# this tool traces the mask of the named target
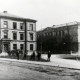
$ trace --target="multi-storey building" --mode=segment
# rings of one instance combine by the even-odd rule
[[[53,25],[52,27],[48,27],[42,30],[38,31],[37,32],[37,37],[38,43],[37,42],[38,46],[37,44],[38,48],[39,51],[42,47],[43,50],[44,52],[46,47],[46,50],[50,50],[50,49],[54,52],[55,52],[54,49],[55,51],[55,47],[58,52],[60,50],[64,52],[64,55],[67,50],[72,52],[73,53],[79,53],[80,55],[80,23],[78,22],[72,22],[70,23],[63,24],[57,25]]]
[[[11,14],[6,13],[8,12],[6,11],[2,12],[4,13],[0,13],[0,52],[3,52],[1,51],[6,52],[7,52],[11,50],[18,49],[24,50],[26,53],[29,52],[27,53],[31,52],[36,51],[36,20],[19,17]]]

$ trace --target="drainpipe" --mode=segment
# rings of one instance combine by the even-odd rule
[[[26,46],[27,48],[27,43],[26,45],[27,38],[26,40],[27,36],[27,33],[26,35],[27,31],[27,30],[26,26],[27,28],[26,21],[25,19],[25,44],[24,42],[25,45],[24,52],[27,53]]]

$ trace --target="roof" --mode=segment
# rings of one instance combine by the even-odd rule
[[[20,17],[12,14],[6,13],[2,12],[4,13],[0,13],[0,17],[3,18],[8,18],[12,19],[23,20],[36,22],[36,20],[27,18]]]
[[[37,32],[47,31],[55,29],[51,27],[47,27],[42,29],[38,31]]]
[[[67,26],[76,25],[80,22],[75,21],[73,22],[66,23],[57,25],[53,26],[56,28]]]
[[[75,25],[80,25],[80,22],[75,21],[73,22],[66,23],[64,24],[54,25],[50,27],[47,27],[36,32],[46,31],[49,31],[50,29],[50,31],[61,28],[62,27],[70,26]]]

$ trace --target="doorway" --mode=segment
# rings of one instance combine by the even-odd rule
[[[9,50],[9,44],[4,44],[4,52],[8,52]]]

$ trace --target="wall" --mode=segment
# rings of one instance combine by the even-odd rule
[[[57,27],[53,28],[53,31],[52,30],[50,30],[50,28],[48,28],[49,30],[47,30],[47,28],[41,31],[40,31],[37,32],[37,35],[39,35],[37,38],[38,38],[38,40],[41,40],[39,38],[41,38],[41,37],[39,37],[41,34],[43,34],[43,39],[45,39],[45,37],[48,37],[49,36],[49,37],[51,36],[51,37],[56,37],[59,44],[60,44],[60,41],[62,41],[63,38],[67,39],[65,37],[65,34],[69,34],[70,35],[71,42],[70,42],[70,47],[67,47],[70,48],[73,52],[78,52],[78,49],[79,47],[78,47],[78,41],[80,41],[80,29],[78,29],[78,25],[76,21],[75,23],[69,23],[70,24],[58,25]],[[64,42],[66,41],[66,43],[68,43],[68,41],[66,39]],[[53,43],[52,46],[54,45],[55,46],[54,44],[56,43],[54,43],[55,41],[52,42]],[[64,53],[64,49],[60,49],[63,50]],[[61,34],[59,33],[60,30]],[[42,43],[39,41],[40,43],[39,44]],[[50,42],[47,42],[46,44]],[[61,43],[61,45],[64,45]],[[48,41],[50,41],[51,42],[49,39]],[[64,32],[64,34],[62,32]],[[53,34],[51,35],[51,33]],[[55,34],[56,32],[57,34]],[[53,51],[55,50],[53,49]],[[53,32],[54,32],[54,35]],[[69,44],[66,44],[69,45]],[[46,34],[44,35],[44,34]],[[52,28],[52,27],[51,27]],[[79,39],[78,38],[79,38]],[[70,40],[69,40],[70,41]],[[57,44],[56,44],[57,45]],[[49,46],[49,45],[48,45]],[[40,46],[41,47],[41,46]],[[46,47],[46,46],[45,46]],[[53,48],[53,47],[52,47]]]
[[[17,49],[20,49],[20,44],[24,44],[25,45],[24,41],[25,41],[25,23],[22,21],[17,20],[7,19],[2,18],[0,19],[0,23],[1,27],[0,25],[1,30],[0,28],[1,32],[1,37],[0,35],[1,39],[5,37],[3,37],[4,35],[4,30],[8,30],[8,40],[10,40],[10,49],[13,50],[13,44],[17,44]],[[26,33],[27,31],[26,36],[26,41],[27,39],[26,43],[27,42],[26,46],[27,44],[26,50],[30,51],[28,52],[34,52],[29,50],[31,49],[29,48],[30,44],[33,44],[34,45],[34,49],[32,49],[36,51],[36,22],[26,22]],[[17,40],[13,40],[13,32],[16,32],[17,34]],[[13,22],[16,22],[17,24],[17,28],[15,31],[13,28]],[[4,21],[8,21],[8,28],[4,28]],[[24,30],[20,30],[20,23],[24,23]],[[24,40],[21,40],[20,39],[20,33],[24,33]],[[30,40],[30,38],[29,33],[33,33],[33,40]],[[33,31],[30,30],[29,27],[30,24],[33,24]],[[5,39],[5,41],[6,41],[6,40]]]
[[[26,27],[27,32],[26,35],[27,43],[26,47],[27,45],[27,51],[30,53],[28,54],[32,54],[33,53],[31,52],[36,51],[37,47],[36,46],[36,23],[32,22],[26,22],[27,29]],[[34,47],[33,47],[33,51],[32,51],[30,51],[30,44],[33,44]],[[33,33],[33,40],[30,40],[30,33]],[[30,24],[33,24],[33,30],[30,30]]]
[[[25,36],[24,36],[24,40],[20,40],[20,33],[24,33],[24,30],[20,30],[20,23],[24,23],[23,21],[16,21],[16,20],[11,20],[11,19],[3,19],[3,18],[1,18],[1,29],[0,30],[1,30],[1,39],[4,38],[4,30],[8,30],[8,38],[10,40],[10,50],[13,50],[13,44],[17,44],[17,49],[20,49],[20,44],[24,44]],[[17,33],[17,40],[13,40],[13,32],[16,32]],[[17,29],[15,30],[13,29],[13,22],[16,22],[17,23]],[[8,28],[4,28],[4,21],[8,21]],[[6,42],[6,39],[5,42]],[[25,27],[25,26],[24,27]],[[25,34],[24,34],[25,35]]]
[[[78,53],[80,56],[80,22],[78,25]]]

